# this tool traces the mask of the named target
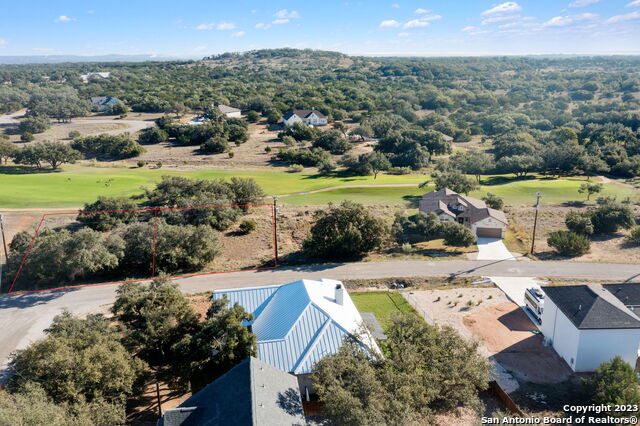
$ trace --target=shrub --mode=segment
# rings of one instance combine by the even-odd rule
[[[89,157],[95,157],[101,155],[116,158],[125,158],[136,157],[144,152],[144,148],[137,142],[133,140],[130,134],[126,133],[121,135],[115,135],[103,134],[95,136],[88,136],[75,139],[71,144],[72,147]]]
[[[156,167],[159,169],[162,168],[163,164],[161,161],[159,161],[156,163]]]
[[[252,110],[247,112],[247,120],[252,123],[258,122],[260,118],[260,114],[257,112]]]
[[[234,158],[235,154],[233,151],[229,151],[228,154],[228,158]]]
[[[248,234],[256,229],[257,225],[256,224],[253,220],[245,220],[240,223],[239,227],[240,231],[244,233],[244,234]]]
[[[380,247],[388,233],[385,223],[371,213],[362,205],[345,200],[340,206],[334,206],[330,204],[328,209],[319,211],[315,214],[317,219],[303,245],[305,253],[314,257],[336,260],[360,257]]]
[[[448,222],[443,224],[444,232],[444,242],[446,245],[460,247],[468,247],[475,243],[476,239],[475,235],[471,231],[470,229],[458,223],[452,222]]]
[[[590,239],[585,235],[569,231],[555,231],[550,234],[547,240],[548,245],[552,247],[560,254],[566,256],[578,256],[589,252],[590,248]]]
[[[87,203],[76,218],[78,222],[97,231],[109,231],[121,224],[131,222],[136,218],[137,213],[133,210],[138,208],[136,203],[126,198],[117,198],[99,197],[98,200],[92,203]],[[109,213],[90,213],[92,212],[111,212]]]
[[[629,235],[626,238],[627,241],[632,244],[640,245],[640,226],[635,226],[637,227],[632,228]]]
[[[619,228],[628,229],[635,225],[634,215],[631,207],[627,204],[617,201],[615,198],[607,197],[597,199],[598,206],[588,210],[596,234],[617,232]]]
[[[199,147],[203,152],[208,153],[214,154],[221,153],[228,151],[229,149],[228,141],[220,136],[210,138]]]
[[[266,153],[270,153],[272,150],[273,149],[269,146],[266,146],[264,150]]]
[[[35,138],[33,134],[29,132],[23,132],[20,137],[21,141],[25,142],[29,142],[34,140]]]
[[[565,220],[565,224],[568,230],[578,234],[589,235],[593,234],[594,228],[590,216],[586,214],[574,211],[567,213]]]
[[[299,173],[303,171],[305,167],[299,164],[294,164],[289,167],[289,172],[294,173]]]
[[[145,166],[146,162],[139,160],[141,161],[139,161],[136,163],[139,168],[140,168],[144,166]]]
[[[504,202],[503,199],[496,195],[491,193],[487,193],[487,195],[481,199],[486,203],[488,207],[498,210],[502,210],[504,206]]]
[[[168,133],[164,130],[157,127],[150,127],[142,131],[138,137],[138,143],[143,144],[156,144],[162,142],[167,141],[169,137]]]
[[[387,172],[388,174],[395,175],[406,175],[411,173],[412,171],[410,167],[391,167]]]
[[[18,131],[21,133],[29,133],[34,134],[41,133],[45,131],[50,128],[50,122],[48,118],[44,117],[29,117],[22,121],[18,126]]]
[[[68,133],[68,137],[71,139],[73,139],[77,138],[81,136],[81,133],[78,131],[77,130],[73,130]]]
[[[419,212],[412,216],[408,216],[404,213],[396,213],[392,228],[392,233],[399,244],[407,242],[412,243],[420,242],[434,238],[443,233],[443,226],[438,217],[433,213],[426,214]]]

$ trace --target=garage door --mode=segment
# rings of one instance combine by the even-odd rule
[[[476,233],[478,237],[497,238],[501,238],[502,236],[502,232],[500,228],[477,228]]]

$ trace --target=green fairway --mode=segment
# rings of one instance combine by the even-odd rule
[[[536,199],[535,193],[539,191],[542,195],[542,203],[556,204],[569,201],[582,201],[586,199],[586,195],[578,192],[580,186],[586,180],[565,180],[535,179],[533,180],[515,180],[507,183],[494,185],[483,185],[480,189],[469,194],[471,196],[479,198],[483,197],[488,192],[493,193],[503,198],[507,204],[534,204]],[[591,197],[594,199],[600,196],[616,196],[619,200],[630,196],[632,200],[639,198],[640,194],[637,190],[613,184],[605,184],[603,191],[599,194]]]
[[[180,172],[168,170],[152,170],[144,168],[106,168],[79,166],[75,165],[66,167],[61,172],[24,174],[3,174],[0,167],[0,207],[12,208],[61,207],[75,207],[94,200],[99,196],[126,196],[142,193],[141,187],[151,187],[164,175],[179,175],[192,178],[228,178],[232,176],[253,177],[264,189],[267,194],[282,194],[309,191],[335,186],[354,185],[417,184],[426,180],[425,175],[405,175],[401,176],[383,175],[374,180],[372,176],[360,177],[298,173],[288,173],[281,170],[213,170]]]
[[[214,178],[228,178],[232,176],[253,177],[264,189],[267,194],[285,194],[311,191],[339,186],[360,185],[417,185],[401,187],[380,187],[340,188],[322,192],[281,197],[282,203],[296,205],[323,205],[329,202],[338,202],[347,199],[366,204],[396,204],[415,207],[419,196],[432,189],[420,189],[416,186],[427,179],[425,175],[379,175],[376,180],[371,176],[349,176],[333,174],[288,173],[281,169],[241,170],[211,170],[189,171],[155,170],[144,168],[95,167],[71,165],[59,172],[22,174],[16,173],[3,173],[0,166],[0,208],[33,208],[78,207],[93,201],[99,196],[128,196],[141,193],[143,187],[151,187],[164,175],[179,175],[191,178],[209,179]],[[490,192],[504,198],[507,204],[525,204],[535,202],[535,192],[542,192],[544,203],[556,203],[585,200],[585,195],[577,193],[582,180],[554,180],[548,179],[510,180],[503,177],[485,178],[485,182],[501,182],[493,185],[483,185],[481,189],[470,194],[479,198]],[[627,197],[640,198],[637,190],[607,183],[601,195],[616,195],[619,199]]]
[[[392,314],[397,313],[415,313],[413,309],[400,293],[382,291],[380,292],[354,292],[349,294],[357,308],[361,312],[372,312],[376,318],[380,323],[383,329],[387,329],[389,325]]]
[[[421,189],[417,187],[391,187],[369,188],[347,188],[337,189],[310,194],[291,196],[281,198],[281,202],[286,204],[303,205],[323,205],[329,202],[339,203],[344,200],[350,200],[364,204],[413,204],[417,207],[418,198],[431,189],[427,188]]]

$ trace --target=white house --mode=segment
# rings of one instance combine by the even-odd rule
[[[231,118],[241,118],[242,114],[240,109],[232,107],[227,105],[219,104],[217,107],[221,113],[223,113],[226,117]]]
[[[419,210],[424,213],[435,213],[442,222],[457,222],[471,229],[474,234],[481,237],[504,238],[504,234],[508,223],[506,216],[502,211],[487,207],[486,202],[470,197],[461,195],[447,188],[427,193],[421,199],[419,203]]]
[[[342,283],[334,280],[323,279],[319,280],[301,280],[278,286],[213,291],[213,300],[226,297],[230,305],[237,303],[253,314],[254,320],[247,324],[256,336],[258,345],[257,358],[281,370],[297,376],[302,394],[313,393],[309,376],[315,364],[324,357],[336,353],[341,346],[346,336],[352,336],[376,353],[380,351],[374,339],[364,327],[362,318]]]
[[[635,311],[640,308],[640,283],[625,283],[621,284],[555,286],[545,286],[541,288],[546,295],[544,305],[541,330],[546,340],[575,372],[592,372],[602,363],[610,360],[618,355],[635,368],[640,346],[640,320]]]
[[[327,125],[328,121],[326,116],[319,111],[315,110],[293,110],[288,112],[284,115],[283,120],[284,124],[288,127],[293,125],[296,123],[302,123],[307,125],[316,126],[322,126]]]
[[[89,73],[80,75],[80,78],[83,83],[87,83],[92,80],[97,80],[106,79],[110,77],[110,72],[93,72]]]

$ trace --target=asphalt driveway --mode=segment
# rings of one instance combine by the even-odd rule
[[[494,238],[478,237],[477,240],[478,253],[477,260],[516,260],[508,250],[504,244],[502,239],[498,238]]]

